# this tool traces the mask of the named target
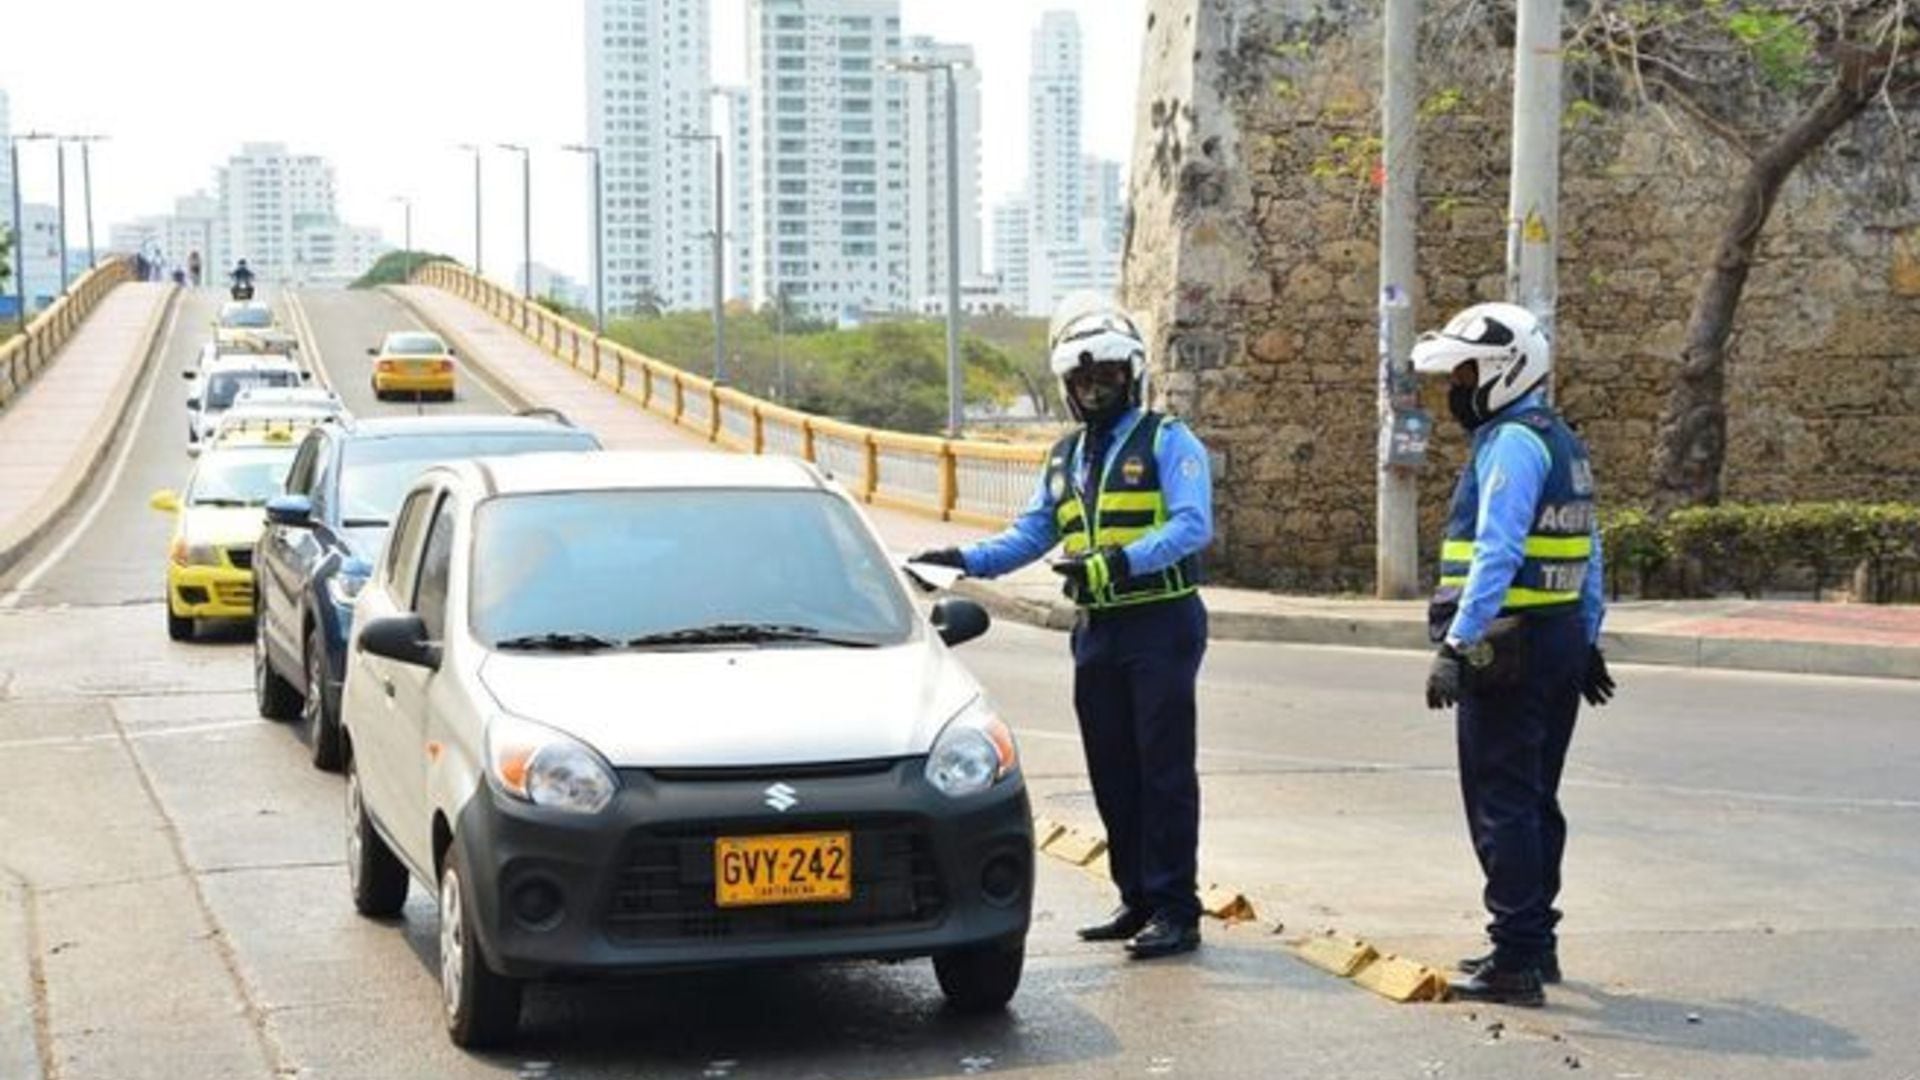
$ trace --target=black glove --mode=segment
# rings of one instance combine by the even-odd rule
[[[1461,698],[1465,681],[1465,658],[1450,644],[1443,644],[1436,654],[1430,666],[1426,684],[1426,699],[1429,709],[1441,709],[1453,707]]]
[[[964,574],[967,570],[967,564],[961,551],[957,548],[950,547],[923,551],[911,557],[908,561],[958,570]]]
[[[1109,585],[1126,580],[1130,575],[1127,557],[1123,549],[1117,546],[1109,546],[1087,555],[1076,556],[1051,563],[1050,569],[1089,592],[1098,593]]]
[[[1588,705],[1597,707],[1606,705],[1615,694],[1616,684],[1609,672],[1604,655],[1598,646],[1590,646],[1585,670],[1580,685],[1581,693]]]

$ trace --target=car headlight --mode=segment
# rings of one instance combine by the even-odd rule
[[[542,807],[583,814],[597,813],[610,803],[618,787],[617,777],[603,758],[586,744],[545,726],[505,715],[496,715],[487,726],[488,773],[495,786],[510,796]]]
[[[951,797],[962,797],[983,792],[1018,768],[1018,753],[1011,730],[993,711],[983,698],[978,698],[946,725],[936,740],[925,767],[926,779],[938,790]]]
[[[205,566],[216,567],[221,565],[221,559],[217,548],[213,545],[205,543],[190,543],[183,538],[176,537],[172,542],[169,551],[169,558],[177,566]]]
[[[325,584],[330,599],[338,607],[351,607],[366,585],[368,578],[362,574],[352,573],[344,569],[327,577]]]

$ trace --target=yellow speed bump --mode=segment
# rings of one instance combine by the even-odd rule
[[[1067,828],[1046,847],[1048,854],[1077,866],[1086,866],[1106,851],[1107,845],[1103,838],[1092,836],[1072,828]]]
[[[1036,849],[1044,851],[1066,831],[1067,826],[1048,818],[1036,818],[1033,823],[1034,835],[1034,844]]]
[[[1372,946],[1357,938],[1337,935],[1331,930],[1322,935],[1310,936],[1293,943],[1297,956],[1309,963],[1342,978],[1351,977],[1363,967],[1377,958],[1379,954]]]
[[[1203,891],[1200,897],[1201,906],[1205,913],[1230,924],[1239,922],[1256,920],[1257,916],[1254,906],[1244,895],[1225,886],[1214,884]]]
[[[1449,984],[1446,976],[1434,968],[1391,954],[1378,957],[1360,968],[1352,977],[1355,984],[1396,1002],[1444,1001],[1448,995]]]

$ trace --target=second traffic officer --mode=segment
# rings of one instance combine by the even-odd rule
[[[1201,554],[1212,539],[1211,481],[1208,454],[1198,438],[1180,421],[1143,407],[1147,347],[1133,320],[1110,302],[1075,296],[1064,303],[1050,333],[1050,363],[1072,415],[1084,426],[1053,446],[1028,506],[1005,532],[964,548],[925,552],[914,559],[991,579],[1030,564],[1061,543],[1066,558],[1051,564],[1080,613],[1072,634],[1075,707],[1097,808],[1107,835],[1110,872],[1122,904],[1108,919],[1078,930],[1086,941],[1126,941],[1131,957],[1145,959],[1189,952],[1200,944],[1197,875],[1199,792],[1196,758],[1196,682],[1207,641],[1207,615],[1198,593]]]

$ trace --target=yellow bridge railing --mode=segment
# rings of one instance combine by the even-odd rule
[[[700,377],[601,336],[451,262],[430,262],[413,271],[411,282],[437,287],[474,303],[570,366],[652,412],[720,446],[741,452],[786,454],[815,463],[866,502],[952,521],[990,527],[1006,523],[1026,506],[1048,447],[1033,444],[1013,445],[915,435],[871,428],[797,411]]]
[[[130,261],[122,257],[114,257],[102,262],[72,283],[67,293],[56,300],[26,325],[24,332],[0,343],[0,409],[5,407],[49,364],[56,353],[73,335],[90,312],[113,287],[132,278]]]

